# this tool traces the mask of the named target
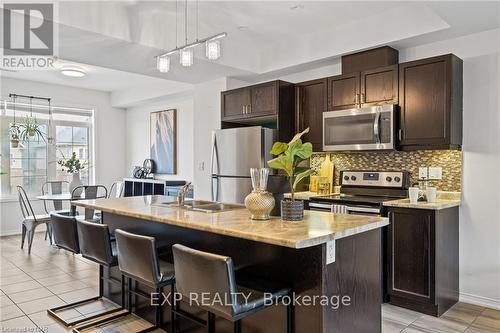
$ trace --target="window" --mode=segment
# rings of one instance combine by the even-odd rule
[[[93,154],[92,143],[93,119],[93,110],[76,108],[52,107],[52,116],[49,122],[48,107],[43,105],[30,105],[26,103],[16,103],[14,113],[14,104],[9,101],[2,101],[0,115],[0,136],[1,140],[0,149],[0,198],[10,198],[17,194],[16,186],[20,185],[24,187],[26,191],[32,195],[40,194],[42,185],[48,180],[66,180],[71,181],[71,177],[57,161],[69,159],[74,151],[85,167],[81,172],[81,179],[84,184],[93,183]],[[29,137],[25,140],[20,140],[17,147],[11,144],[9,130],[14,123],[22,124],[28,116],[35,118],[44,138],[51,137],[55,139],[50,142],[45,139],[39,139],[35,137]]]
[[[56,126],[56,154],[57,160],[65,160],[71,157],[73,152],[77,155],[76,156],[85,167],[80,173],[82,183],[87,184],[89,183],[89,140],[88,142],[89,134],[89,128],[85,127],[67,126]],[[57,165],[56,179],[71,181],[70,176],[61,165]]]

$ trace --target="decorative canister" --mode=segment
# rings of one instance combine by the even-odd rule
[[[275,203],[274,198],[272,194],[266,191],[269,172],[269,168],[250,168],[253,190],[245,199],[245,205],[252,215],[251,214],[251,218],[257,220],[268,220],[270,217],[270,213],[274,207]]]
[[[281,201],[281,210],[282,220],[291,221],[299,221],[303,220],[304,214],[304,202],[301,200],[295,200],[293,201],[289,199],[285,199]]]

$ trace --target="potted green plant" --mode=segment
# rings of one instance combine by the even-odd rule
[[[313,171],[309,168],[301,167],[298,165],[303,161],[310,158],[312,154],[312,144],[308,142],[302,143],[301,136],[309,132],[308,128],[300,133],[295,135],[289,143],[275,142],[270,153],[278,157],[268,161],[268,165],[272,168],[284,171],[287,175],[290,187],[291,198],[282,200],[281,203],[281,214],[283,220],[296,221],[303,219],[304,211],[304,201],[295,199],[295,190],[297,185],[305,178],[312,174]]]
[[[75,152],[72,152],[72,157],[66,160],[59,160],[57,164],[61,165],[66,172],[72,174],[72,180],[69,185],[69,189],[71,193],[76,187],[82,185],[82,183],[80,179],[80,172],[85,166],[80,161],[77,157]]]
[[[18,148],[19,144],[20,136],[20,129],[18,124],[14,123],[12,124],[11,125],[9,130],[10,134],[10,139],[11,147],[14,148]]]
[[[31,116],[27,116],[24,123],[23,123],[19,125],[20,131],[20,138],[23,142],[27,142],[31,139],[36,139],[38,141],[42,140],[45,141],[44,134],[41,129],[41,127],[38,123],[36,118]]]

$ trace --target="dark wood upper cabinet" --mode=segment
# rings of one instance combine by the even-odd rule
[[[248,106],[250,103],[250,95],[247,89],[238,89],[227,91],[221,93],[222,119],[226,120],[237,119],[246,114],[248,110]]]
[[[390,65],[398,65],[399,53],[396,49],[386,46],[377,48],[363,51],[351,54],[345,55],[341,57],[341,70],[342,74],[356,72],[360,72]]]
[[[368,106],[384,104],[398,104],[398,65],[388,66],[364,71],[360,73],[361,89],[361,106]]]
[[[300,132],[309,127],[310,128],[310,132],[303,136],[303,141],[311,142],[313,146],[313,150],[317,152],[322,151],[322,128],[323,112],[327,111],[327,79],[321,79],[298,83],[296,86],[296,90],[295,94],[296,100],[296,128],[295,132]]]
[[[402,150],[423,149],[447,149],[460,147],[462,143],[462,66],[462,60],[451,54],[399,64],[399,102],[401,110],[400,125],[400,146]]]
[[[439,317],[458,301],[459,281],[459,253],[458,206],[441,210],[432,210],[389,207],[390,224],[388,230],[386,267],[387,271],[388,301],[392,304]]]
[[[359,107],[360,95],[360,75],[359,71],[354,73],[346,74],[330,77],[327,79],[328,93],[328,109],[329,111],[346,109]]]
[[[249,87],[250,101],[250,105],[249,114],[252,116],[256,116],[260,114],[268,114],[266,115],[275,114],[278,112],[278,103],[279,87],[277,81],[267,83]]]
[[[267,126],[278,130],[277,136],[278,140],[286,142],[293,137],[295,128],[295,111],[294,107],[295,95],[295,89],[293,84],[285,81],[276,80],[247,87],[221,92],[221,128],[230,128],[257,125]]]

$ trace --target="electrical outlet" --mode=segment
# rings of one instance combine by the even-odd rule
[[[417,178],[422,179],[428,179],[428,168],[426,167],[420,167],[419,170],[419,177]]]
[[[326,243],[326,263],[327,265],[332,263],[335,262],[335,240],[331,240]]]
[[[429,179],[440,180],[442,179],[442,167],[429,167]]]

